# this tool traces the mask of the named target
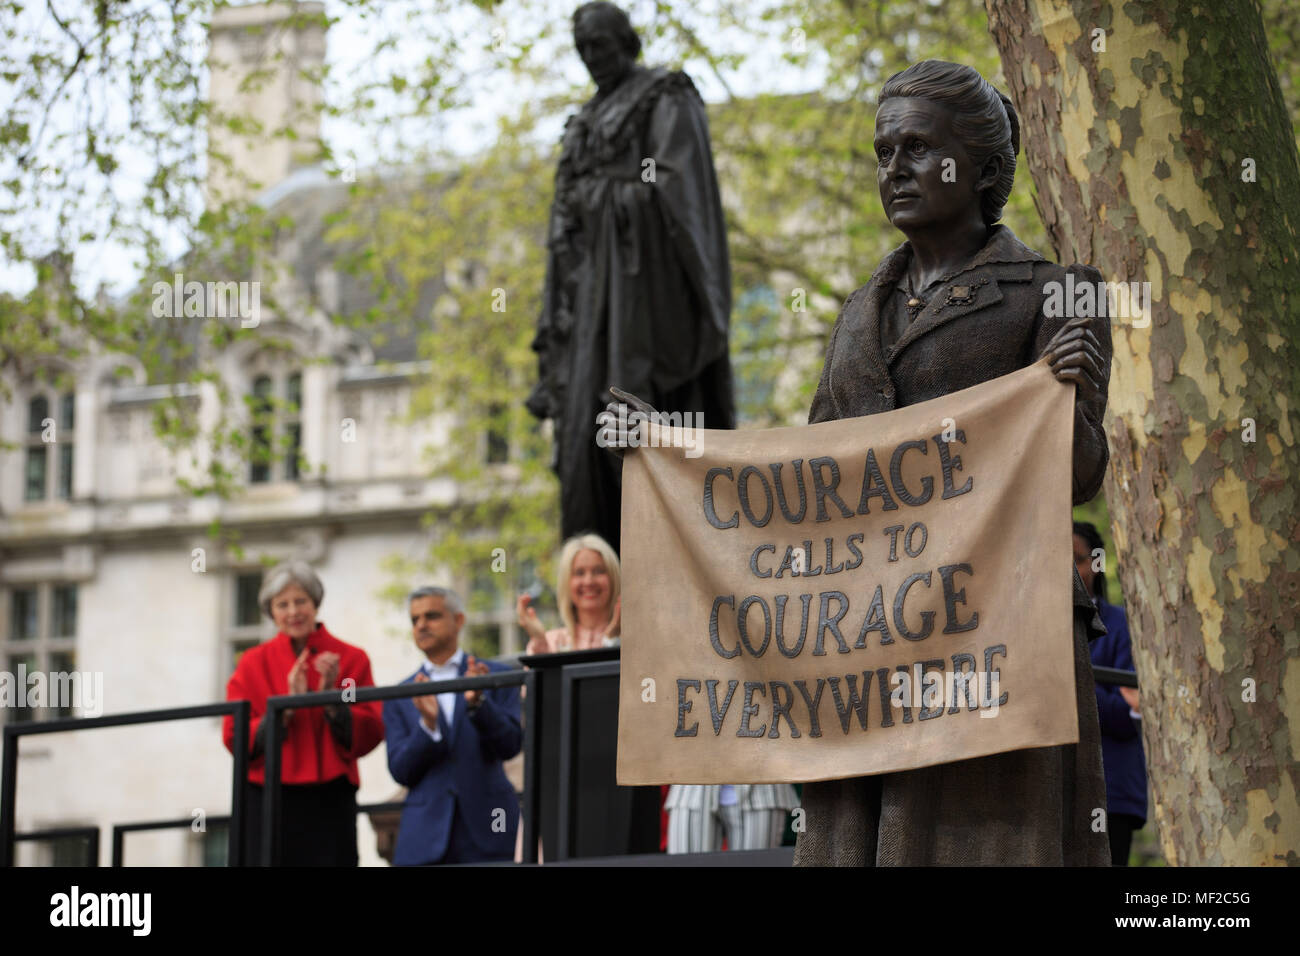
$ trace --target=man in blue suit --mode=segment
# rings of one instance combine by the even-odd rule
[[[484,691],[434,694],[385,702],[383,710],[389,770],[396,781],[408,788],[393,860],[395,866],[512,860],[519,817],[519,800],[501,764],[519,753],[522,743],[519,688],[506,687]],[[421,587],[408,596],[414,641],[428,660],[404,682],[440,681],[510,669],[503,665],[471,658],[458,645],[465,617],[460,599],[450,588]]]

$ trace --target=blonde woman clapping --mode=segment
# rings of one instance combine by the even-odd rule
[[[520,595],[517,605],[518,622],[529,636],[526,652],[531,654],[590,649],[617,645],[620,631],[621,600],[620,595],[621,577],[618,557],[606,541],[593,533],[569,538],[563,545],[558,560],[556,595],[563,626],[548,631],[543,626],[528,594]]]

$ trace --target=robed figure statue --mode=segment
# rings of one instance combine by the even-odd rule
[[[568,120],[563,138],[548,233],[548,260],[544,299],[533,348],[539,355],[540,377],[526,404],[536,416],[554,422],[554,466],[561,483],[562,537],[593,531],[619,548],[622,461],[597,447],[593,425],[610,397],[609,384],[652,402],[661,411],[703,413],[703,427],[735,427],[728,340],[731,288],[725,229],[703,102],[685,73],[636,65],[641,43],[624,13],[610,3],[586,3],[573,14],[577,50],[597,86],[597,94]]]

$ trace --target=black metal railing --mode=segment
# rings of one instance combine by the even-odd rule
[[[165,830],[170,829],[191,829],[195,821],[193,817],[162,820],[146,821],[127,824],[116,824],[112,826],[111,845],[111,867],[124,867],[125,837],[128,833]],[[205,817],[205,824],[216,827],[231,824],[232,815]],[[230,827],[228,836],[234,833],[234,827]]]
[[[280,829],[277,825],[281,807],[280,748],[283,728],[279,717],[283,710],[341,704],[349,706],[361,703],[409,698],[431,694],[493,689],[510,686],[525,687],[525,726],[524,730],[525,790],[522,812],[523,842],[523,862],[536,862],[535,824],[538,811],[539,796],[536,784],[537,762],[534,758],[537,727],[535,672],[530,670],[512,670],[476,677],[464,677],[434,682],[428,681],[380,687],[352,688],[273,697],[268,698],[266,711],[262,718],[266,725],[265,781],[260,864],[267,866],[280,865]]]
[[[377,687],[353,688],[269,698],[263,720],[267,720],[264,805],[261,861],[244,861],[244,782],[247,778],[248,756],[245,746],[233,748],[231,816],[212,818],[214,823],[229,822],[228,861],[233,867],[247,862],[274,866],[279,862],[278,819],[281,802],[280,753],[282,726],[278,717],[284,710],[331,705],[351,706],[360,703],[408,698],[432,694],[520,686],[525,688],[525,794],[523,802],[524,862],[536,862],[535,823],[538,811],[537,760],[529,759],[535,748],[537,728],[535,672],[516,669],[482,676]],[[248,701],[229,701],[210,705],[91,718],[76,718],[9,724],[3,728],[4,752],[0,780],[0,865],[13,866],[15,842],[95,833],[91,858],[97,866],[99,829],[82,827],[15,833],[15,814],[17,783],[18,741],[25,736],[234,714],[234,741],[248,741],[251,719]],[[126,833],[192,826],[192,818],[115,825],[113,829],[113,865],[121,865]],[[403,804],[379,804],[357,807],[361,810],[400,809]]]
[[[618,677],[620,673],[620,662],[616,660],[565,666],[560,673],[562,682],[559,763],[559,836],[557,849],[551,856],[559,862],[571,858],[576,820],[577,802],[575,791],[574,769],[575,739],[580,719],[574,685],[584,679]]]
[[[111,867],[124,867],[125,838],[128,833],[193,828],[194,817],[144,821],[126,824],[115,824],[112,828],[112,844]],[[405,805],[402,801],[369,804],[360,804],[355,808],[358,814],[365,814],[401,811]],[[204,821],[205,825],[214,827],[227,826],[231,823],[232,816],[207,816]],[[18,839],[48,837],[33,837],[28,834],[20,834]],[[98,830],[95,830],[95,846],[98,847]]]
[[[81,839],[85,841],[85,866],[98,867],[100,831],[98,827],[88,825],[50,828],[36,831],[30,831],[15,835],[15,841],[53,841],[69,839]]]
[[[247,701],[227,701],[207,705],[130,713],[90,718],[67,718],[45,721],[6,724],[3,728],[3,763],[0,769],[0,865],[13,866],[16,839],[34,839],[29,832],[20,836],[15,833],[15,820],[19,742],[24,737],[46,734],[231,715],[234,721],[234,739],[247,741],[249,734],[251,704]],[[242,863],[242,827],[244,820],[244,781],[247,776],[248,756],[246,747],[236,747],[234,755],[232,774],[231,813],[232,822],[228,847],[229,858],[235,866]],[[98,864],[98,832],[96,828],[94,861]]]
[[[535,756],[541,732],[538,702],[538,671],[520,669],[474,677],[377,687],[353,688],[268,698],[263,720],[267,720],[265,769],[260,860],[244,860],[245,797],[249,758],[246,746],[233,748],[230,816],[206,818],[212,825],[229,824],[227,865],[277,865],[280,858],[278,819],[281,807],[280,751],[283,729],[279,716],[284,710],[410,698],[424,695],[515,686],[524,687],[524,791],[522,803],[522,862],[537,862],[537,830],[541,807],[541,768]],[[3,728],[3,764],[0,768],[0,865],[13,866],[16,842],[81,837],[87,840],[90,865],[98,865],[99,827],[90,826],[63,827],[16,833],[15,826],[19,740],[29,736],[217,716],[234,715],[234,741],[248,741],[251,719],[248,701],[227,701],[206,705],[87,718],[67,718],[6,724]],[[561,670],[563,692],[560,718],[559,779],[560,837],[556,861],[567,859],[575,808],[573,744],[578,723],[574,685],[585,679],[618,677],[619,661],[566,665]],[[192,817],[114,825],[112,829],[112,866],[122,866],[125,836],[133,832],[191,827]],[[1136,672],[1094,665],[1095,683],[1138,688]],[[403,803],[358,805],[357,812],[377,812],[402,809]]]
[[[1094,682],[1101,684],[1111,684],[1123,687],[1139,688],[1136,672],[1113,668],[1093,665]]]

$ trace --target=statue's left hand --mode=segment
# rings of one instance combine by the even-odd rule
[[[1100,346],[1096,337],[1088,326],[1092,320],[1084,317],[1077,317],[1067,322],[1045,347],[1043,355],[1050,360],[1052,373],[1059,381],[1076,383],[1077,389],[1077,399],[1089,401],[1106,398],[1102,384],[1108,380],[1102,368],[1103,363]]]

